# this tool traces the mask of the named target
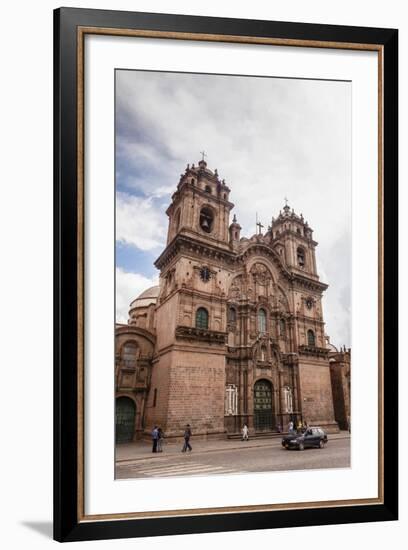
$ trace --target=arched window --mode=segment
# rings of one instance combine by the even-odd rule
[[[288,387],[284,387],[284,391],[285,411],[287,413],[293,413],[293,396],[291,388],[287,386]]]
[[[286,332],[286,326],[285,321],[284,319],[280,319],[280,334],[282,337],[285,336]]]
[[[238,414],[238,391],[236,386],[232,384],[228,384],[225,389],[225,415],[234,415]]]
[[[264,309],[260,308],[258,311],[258,331],[262,333],[266,332],[266,312]]]
[[[297,250],[297,260],[298,264],[300,267],[304,267],[305,265],[305,252],[303,248],[299,247]]]
[[[138,351],[138,347],[136,343],[134,342],[128,342],[123,346],[122,355],[123,364],[128,367],[135,367],[136,365]]]
[[[200,228],[207,233],[211,233],[211,232],[213,228],[214,217],[213,213],[211,209],[207,207],[203,207],[200,212],[200,218],[199,220]]]
[[[210,186],[208,185],[207,184],[205,188],[205,192],[206,192],[210,194],[212,193],[212,190]]]
[[[191,184],[194,185],[195,181],[193,177],[191,180]]]
[[[232,323],[235,323],[236,321],[236,310],[234,307],[230,307],[228,311],[228,321]]]
[[[196,328],[204,329],[208,329],[208,311],[204,308],[200,308],[199,307],[196,313]]]
[[[309,329],[307,332],[307,336],[308,346],[313,347],[315,346],[315,335],[313,331]]]

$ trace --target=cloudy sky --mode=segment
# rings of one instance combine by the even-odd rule
[[[116,74],[116,277],[117,322],[126,322],[129,303],[144,289],[157,283],[158,273],[153,263],[164,247],[167,228],[166,210],[185,165],[199,162],[201,151],[206,151],[208,168],[217,170],[231,188],[231,199],[244,236],[251,236],[255,231],[256,211],[265,228],[283,206],[285,196],[298,214],[302,213],[314,231],[314,239],[318,241],[317,258],[320,279],[329,284],[323,302],[326,330],[335,346],[350,345],[351,173],[351,84],[347,82],[320,81],[254,77],[168,73],[119,70]]]

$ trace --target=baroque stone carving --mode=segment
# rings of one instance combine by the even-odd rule
[[[253,279],[255,283],[265,286],[269,284],[272,278],[270,272],[265,265],[260,263],[255,263],[252,267],[250,271]]]
[[[240,276],[235,277],[230,287],[228,295],[228,298],[232,300],[237,300],[241,297],[243,290],[243,279],[242,275],[238,275]]]

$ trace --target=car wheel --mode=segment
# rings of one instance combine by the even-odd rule
[[[304,444],[303,443],[299,443],[299,450],[302,451],[304,450]]]
[[[325,444],[323,440],[320,440],[319,446],[321,449],[324,448]]]

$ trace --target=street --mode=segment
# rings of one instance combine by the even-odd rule
[[[117,459],[116,472],[116,479],[160,477],[195,476],[227,474],[236,474],[250,472],[277,471],[330,468],[342,468],[350,466],[350,438],[346,436],[329,439],[327,446],[323,449],[313,448],[302,451],[288,451],[282,448],[280,438],[261,442],[235,442],[228,447],[221,445],[219,449],[213,447],[209,449],[198,442],[193,447],[193,452],[180,453],[179,446],[171,445],[161,453],[128,458]]]

